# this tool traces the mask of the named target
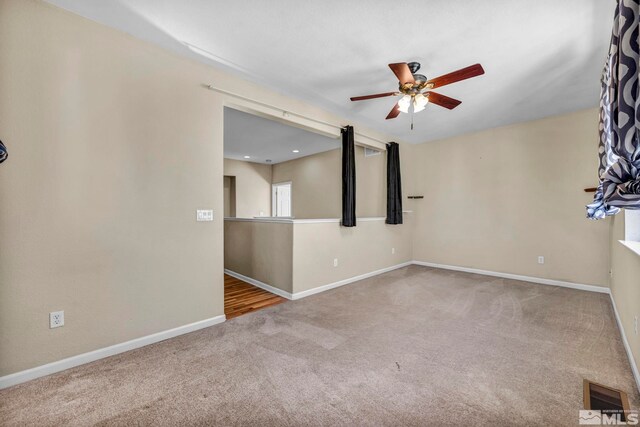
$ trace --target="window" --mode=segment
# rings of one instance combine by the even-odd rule
[[[277,217],[292,217],[291,200],[291,182],[285,182],[272,185],[272,216]]]
[[[625,221],[625,241],[629,241],[640,242],[640,210],[630,210],[624,209]]]

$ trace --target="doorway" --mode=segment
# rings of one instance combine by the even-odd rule
[[[291,200],[291,190],[292,182],[283,182],[283,183],[272,184],[272,217],[292,217]]]
[[[326,199],[330,198],[332,207],[338,199],[333,192],[327,192],[322,184],[329,180],[335,184],[338,177],[341,141],[323,134],[225,106],[224,111],[224,162],[223,166],[224,186],[224,305],[227,318],[239,316],[284,302],[291,294],[291,279],[287,271],[291,262],[291,253],[282,248],[290,248],[294,217],[313,218],[324,214],[316,212],[316,206],[327,206]]]

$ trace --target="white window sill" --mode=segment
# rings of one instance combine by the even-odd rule
[[[620,243],[638,255],[640,255],[640,242],[636,241],[624,240],[619,240]]]

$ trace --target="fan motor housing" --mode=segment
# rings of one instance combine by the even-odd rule
[[[420,69],[421,65],[419,62],[410,62],[406,64],[409,68],[412,74],[414,74]]]
[[[422,74],[417,74],[417,72],[420,68],[421,64],[417,62],[408,62],[407,65],[411,72],[414,79],[414,83],[399,84],[399,89],[401,93],[408,95],[415,95],[419,93],[426,88],[430,89],[434,86],[431,84],[427,84],[428,78]]]

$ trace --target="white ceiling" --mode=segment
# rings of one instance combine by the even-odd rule
[[[402,140],[416,143],[597,106],[600,76],[609,40],[615,3],[610,0],[428,0],[410,0],[399,2],[376,0],[345,1],[253,0],[233,1],[185,0],[48,0],[49,2],[189,57],[212,64],[213,60],[190,51],[185,42],[210,52],[217,60],[215,65],[239,73],[252,80],[314,104]],[[486,75],[442,88],[439,92],[464,101],[452,112],[431,104],[415,117],[415,131],[410,131],[408,114],[389,121],[383,120],[395,102],[391,97],[352,104],[348,97],[396,90],[397,82],[386,64],[413,60],[422,62],[421,74],[433,77],[479,62],[486,70]]]
[[[224,158],[268,164],[275,164],[289,160],[339,148],[341,141],[321,135],[229,108],[225,108],[224,115]],[[292,152],[297,149],[299,153]],[[243,157],[248,155],[250,159]]]

